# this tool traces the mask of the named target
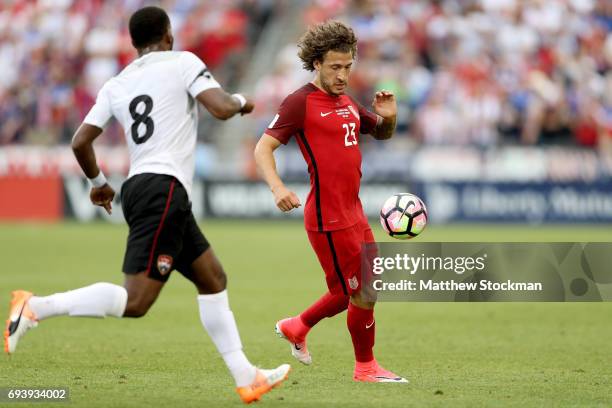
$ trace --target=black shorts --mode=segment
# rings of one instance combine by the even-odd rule
[[[192,274],[191,263],[210,247],[208,242],[200,230],[191,211],[191,205],[186,190],[174,176],[145,173],[130,177],[123,185],[121,191],[121,203],[124,215],[129,227],[129,233],[122,271],[127,274],[135,274],[144,271],[149,277],[163,282],[167,281],[171,272],[176,269],[187,277]]]

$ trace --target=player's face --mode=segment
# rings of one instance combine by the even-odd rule
[[[322,62],[315,61],[314,65],[318,75],[318,81],[322,89],[331,95],[343,95],[348,84],[348,80],[353,62],[353,56],[351,52],[328,51],[325,55]]]

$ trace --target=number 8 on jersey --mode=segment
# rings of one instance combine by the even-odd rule
[[[129,109],[131,117],[134,121],[131,127],[131,134],[133,141],[137,144],[145,143],[152,135],[154,131],[154,124],[153,120],[149,115],[153,108],[153,99],[148,95],[139,95],[130,102]],[[141,124],[145,124],[145,131],[141,137],[139,133],[139,128]],[[144,103],[144,110],[141,114],[137,111],[142,109],[140,108]]]

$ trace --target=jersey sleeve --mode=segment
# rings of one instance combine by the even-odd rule
[[[295,93],[288,96],[280,105],[278,112],[272,120],[265,132],[267,134],[275,138],[284,144],[288,143],[292,136],[303,130],[303,126],[306,107],[306,101],[301,93]]]
[[[358,112],[360,116],[360,133],[365,134],[372,134],[374,131],[378,122],[378,115],[368,110],[363,106],[359,103],[355,101],[358,107]]]
[[[89,124],[97,127],[103,129],[112,116],[111,104],[108,89],[108,85],[105,84],[102,88],[98,93],[95,104],[90,110],[83,121],[83,123]]]
[[[182,79],[186,89],[192,97],[196,97],[200,93],[206,90],[214,88],[221,88],[220,84],[216,81],[202,60],[194,54],[190,52],[183,52],[180,61]]]

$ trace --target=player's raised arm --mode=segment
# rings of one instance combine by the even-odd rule
[[[191,96],[195,98],[217,119],[224,120],[228,119],[238,113],[245,114],[252,112],[254,104],[250,99],[240,94],[228,94],[215,79],[203,61],[193,53],[189,52],[182,52],[180,56],[180,63],[182,80],[187,90]]]
[[[110,215],[112,211],[112,207],[111,203],[116,193],[108,183],[104,175],[97,165],[95,153],[93,147],[94,140],[102,133],[102,129],[96,126],[84,123],[77,129],[72,141],[72,149],[77,160],[84,173],[90,181],[92,188],[90,192],[90,199],[94,205],[102,206]]]
[[[389,91],[384,90],[382,91],[376,92],[372,105],[374,111],[381,119],[377,121],[376,125],[371,133],[376,139],[381,140],[390,139],[392,136],[396,126],[397,110],[397,106],[394,94]]]
[[[274,196],[277,207],[281,210],[286,212],[298,207],[302,204],[296,194],[288,189],[284,184],[277,172],[275,160],[273,152],[282,144],[279,140],[265,133],[260,139],[255,148],[254,155],[259,172],[270,188]]]
[[[231,95],[219,87],[208,89],[199,93],[195,98],[216,118],[222,120],[226,120],[238,113],[245,114],[252,112],[254,105],[252,100],[240,94],[235,94]]]
[[[195,98],[217,119],[226,120],[238,113],[245,114],[252,112],[254,105],[252,100],[240,94],[229,95],[215,79],[202,60],[194,54],[190,52],[182,52],[180,57],[181,65],[181,76],[187,90],[191,96]]]

